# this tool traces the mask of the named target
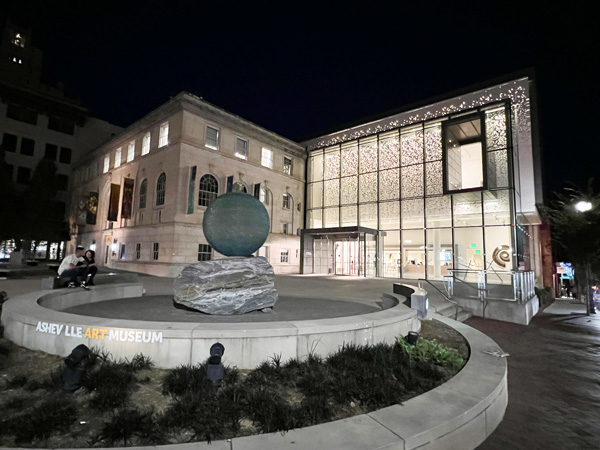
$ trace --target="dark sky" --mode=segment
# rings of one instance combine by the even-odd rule
[[[46,75],[64,83],[69,94],[77,96],[92,115],[125,127],[185,89],[210,102],[296,141],[366,117],[532,66],[537,74],[545,183],[548,190],[560,189],[567,180],[581,184],[598,171],[598,124],[600,39],[596,16],[586,3],[507,1],[471,2],[407,2],[361,2],[357,5],[297,2],[263,3],[258,2],[144,1],[43,1],[9,0],[6,7],[0,8],[0,17],[33,29],[33,45],[43,50]]]

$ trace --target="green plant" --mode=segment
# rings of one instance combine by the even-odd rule
[[[403,337],[397,339],[398,344],[402,347],[411,360],[415,359],[422,362],[430,361],[437,365],[457,372],[464,364],[463,359],[458,355],[458,351],[440,344],[434,339],[429,340],[424,338],[420,338],[415,345],[408,344]]]
[[[97,441],[106,441],[111,445],[122,442],[126,446],[132,443],[133,438],[137,437],[141,444],[149,444],[153,445],[165,443],[164,436],[156,426],[155,413],[152,408],[147,409],[131,408],[120,408],[113,413],[108,421],[104,423],[101,432],[92,440]]]

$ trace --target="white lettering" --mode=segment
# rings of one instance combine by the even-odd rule
[[[134,342],[135,340],[135,333],[134,331],[130,331],[126,334],[128,334],[128,339],[126,339],[130,342]]]
[[[42,322],[38,322],[37,326],[36,327],[36,331],[41,332],[42,332]]]
[[[109,340],[114,340],[118,341],[119,339],[119,334],[118,330],[110,330],[109,333]]]
[[[65,325],[60,324],[62,325],[57,325],[57,330],[56,334],[59,335],[60,335],[64,326]]]
[[[137,331],[135,334],[135,342],[142,342],[142,333],[141,331]]]
[[[83,335],[83,327],[78,327],[77,330],[77,337],[82,337]]]
[[[161,332],[152,332],[152,342],[157,342],[162,343],[163,341],[163,333]]]

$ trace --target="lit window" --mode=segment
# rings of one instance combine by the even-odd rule
[[[142,156],[148,154],[150,151],[151,134],[152,133],[148,132],[144,135],[142,142],[142,150],[141,154]]]
[[[12,43],[17,46],[23,48],[25,47],[25,41],[21,34],[19,33],[15,33]]]
[[[283,226],[283,234],[289,234],[289,225],[288,223],[284,223]]]
[[[121,164],[121,159],[122,149],[120,148],[119,147],[116,151],[115,155],[114,166],[116,168],[120,166]]]
[[[281,263],[288,263],[289,261],[289,250],[287,249],[281,249],[280,260]]]
[[[273,168],[273,151],[269,149],[263,148],[262,147],[261,164],[262,166],[267,167],[271,169]]]
[[[215,177],[209,174],[205,174],[207,175],[202,176],[199,183],[199,190],[198,205],[208,207],[216,199],[218,191],[218,183]]]
[[[481,119],[479,114],[448,121],[443,124],[445,175],[446,182],[444,187],[446,192],[479,189],[485,186],[484,153],[481,129]]]
[[[103,173],[107,173],[109,169],[110,160],[110,156],[108,155],[106,155],[104,159],[104,164]]]
[[[158,148],[168,145],[169,125],[167,121],[160,126],[159,139],[159,143]]]
[[[141,245],[140,243],[136,243],[136,259],[140,259],[141,255]]]
[[[284,193],[282,197],[283,201],[283,209],[289,209],[291,208],[292,200],[291,195],[286,193]]]
[[[127,161],[128,162],[132,161],[134,159],[135,149],[135,141],[131,141],[128,146]]]
[[[218,150],[219,146],[219,130],[210,126],[206,126],[206,134],[205,145],[206,147],[214,150]]]
[[[236,151],[235,156],[242,159],[247,159],[248,149],[248,141],[237,137],[236,142]]]
[[[159,176],[156,187],[156,204],[157,206],[164,205],[165,200],[166,180],[166,176],[164,172]]]
[[[126,244],[121,244],[120,259],[123,260],[125,259]]]
[[[293,162],[292,158],[286,157],[284,155],[283,162],[283,172],[288,175],[292,175],[293,173]]]
[[[144,179],[141,184],[140,186],[139,201],[139,208],[142,209],[146,208],[147,188],[147,179]]]
[[[265,188],[261,188],[260,191],[260,200],[263,204],[268,205],[269,203],[269,193],[268,189]]]
[[[159,243],[153,243],[153,260],[158,260],[159,252]]]
[[[212,249],[210,245],[206,244],[199,244],[198,247],[198,261],[207,261],[211,260],[211,255]]]

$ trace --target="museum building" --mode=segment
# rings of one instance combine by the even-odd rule
[[[74,172],[73,208],[71,212],[72,244],[78,243],[95,250],[97,263],[109,267],[161,276],[175,277],[188,264],[221,257],[207,242],[202,231],[203,215],[207,208],[218,196],[231,191],[241,191],[258,197],[269,213],[270,234],[258,254],[267,258],[277,273],[298,273],[300,262],[300,230],[304,225],[305,151],[300,145],[213,105],[190,93],[182,92],[130,126],[114,138],[90,152]]]
[[[307,152],[307,181],[306,226],[302,233],[302,273],[368,276],[439,280],[452,271],[459,278],[474,281],[483,273],[489,283],[510,283],[513,271],[534,271],[538,282],[542,286],[542,256],[539,232],[541,221],[537,206],[542,204],[540,161],[536,135],[535,92],[532,79],[527,75],[498,81],[427,102],[354,126],[303,142]]]

